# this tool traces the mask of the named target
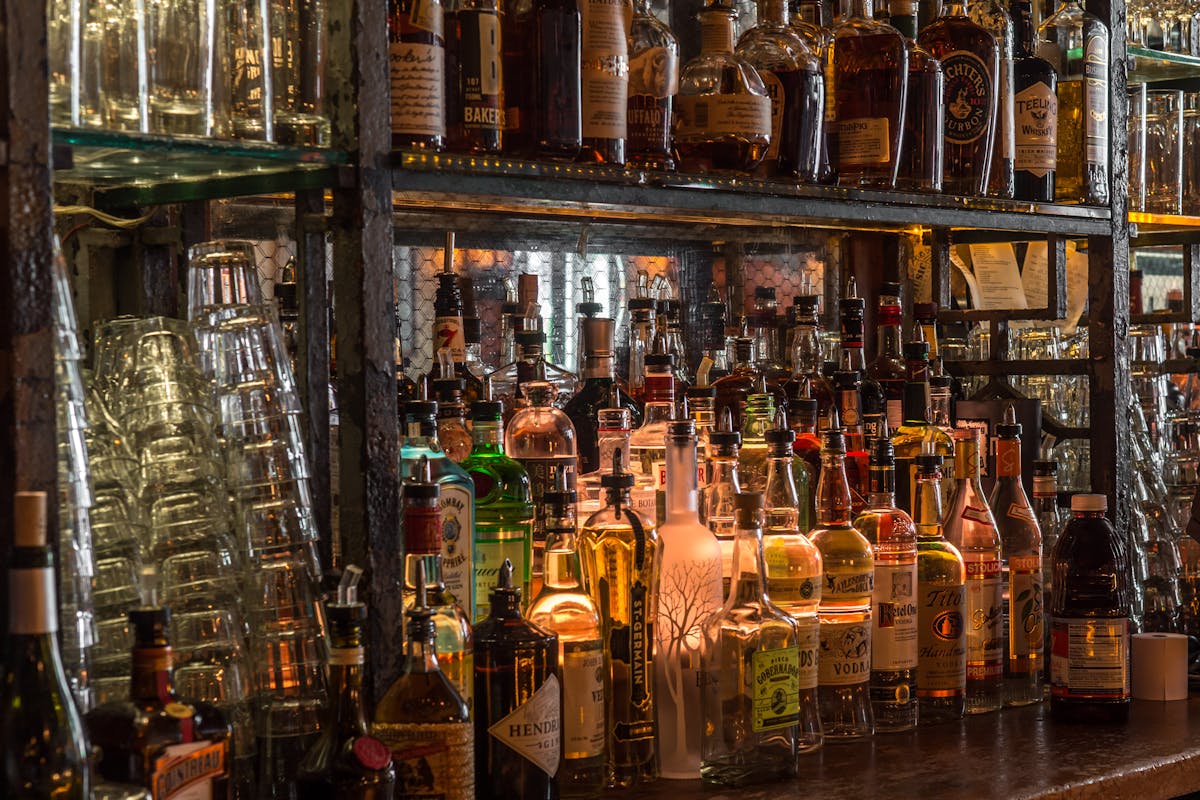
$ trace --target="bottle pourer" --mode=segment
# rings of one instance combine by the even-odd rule
[[[358,604],[357,586],[364,573],[363,569],[354,564],[346,565],[337,589],[337,604],[346,606]],[[421,569],[425,567],[422,562]]]

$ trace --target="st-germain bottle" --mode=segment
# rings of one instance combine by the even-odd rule
[[[1037,55],[1037,45],[1031,0],[1012,0],[1010,11],[1014,24],[1016,44],[1014,55],[1014,114],[1015,144],[1014,161],[1015,199],[1039,202],[1053,202],[1055,198],[1058,111],[1057,106],[1057,75],[1049,62]]]
[[[0,754],[3,758],[3,795],[12,798],[61,798],[65,800],[91,800],[87,737],[66,680],[58,644],[58,612],[53,555],[47,542],[45,493],[20,492],[15,495],[14,547],[8,560],[8,624],[0,689]]]
[[[696,441],[694,423],[690,420],[668,422],[666,438],[666,518],[658,533],[663,547],[657,619],[653,625],[656,644],[655,685],[657,700],[660,773],[664,778],[693,779],[701,766],[701,731],[703,723],[699,677],[703,655],[704,622],[722,607],[724,600],[721,569],[721,549],[713,533],[700,523],[698,515]]]
[[[763,501],[761,493],[739,493],[736,502],[736,540],[733,557],[735,582],[722,610],[706,623],[702,695],[704,707],[701,777],[708,784],[739,786],[791,777],[797,774],[797,738],[799,718],[800,670],[796,626],[789,614],[771,602],[767,592],[762,536]]]
[[[389,53],[390,113],[393,148],[416,148],[441,151],[445,144],[445,45],[443,7],[441,0],[389,0]]]
[[[831,409],[827,428],[822,435],[822,466],[817,492],[817,525],[808,536],[821,554],[824,572],[819,614],[820,625],[819,698],[824,735],[828,739],[846,740],[871,736],[874,728],[874,718],[869,695],[873,582],[874,578],[873,557],[870,543],[852,524],[851,494],[845,471],[845,440],[835,411]]]
[[[615,370],[613,346],[614,320],[595,316],[581,321],[582,349],[585,354],[583,370],[581,374],[582,384],[579,390],[563,407],[564,412],[570,419],[577,434],[578,470],[580,475],[588,474],[604,467],[598,449],[597,432],[598,411],[604,408],[624,408],[629,410],[634,426],[641,424],[641,407],[614,381]]]
[[[672,139],[673,105],[679,82],[679,44],[673,32],[654,15],[649,0],[633,0],[634,11],[629,34],[629,78],[626,156],[630,163],[648,169],[669,171],[675,168]]]
[[[957,548],[966,565],[966,630],[967,664],[966,713],[975,714],[999,710],[1003,699],[1003,666],[1006,656],[1003,619],[1002,547],[995,520],[979,482],[979,430],[972,428],[955,429],[955,465],[956,488],[953,502],[945,517],[944,533],[946,540]]]
[[[582,17],[581,64],[582,160],[622,165],[626,162],[627,100],[630,78],[630,66],[628,46],[629,21],[632,15],[631,0],[578,0]]]
[[[508,800],[519,797],[529,800],[555,800],[559,796],[556,778],[562,766],[562,687],[559,678],[559,643],[556,635],[543,630],[521,616],[521,590],[513,585],[511,564],[505,562],[500,569],[497,583],[490,592],[491,614],[475,627],[475,737],[476,797],[480,800]]]

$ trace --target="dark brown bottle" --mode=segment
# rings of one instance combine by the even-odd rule
[[[902,310],[900,303],[900,284],[886,281],[881,288],[876,320],[876,356],[867,367],[867,376],[877,382],[882,388],[885,396],[887,421],[890,430],[898,429],[903,422],[902,401],[904,392],[905,370],[901,341]]]
[[[1051,713],[1055,720],[1078,722],[1123,722],[1128,719],[1131,699],[1130,660],[1133,596],[1132,570],[1128,547],[1105,517],[1107,498],[1103,495],[1078,494],[1072,497],[1073,518],[1067,525],[1053,550],[1052,577],[1054,588],[1051,611]]]
[[[511,563],[506,559],[499,571],[498,583],[490,592],[491,614],[475,628],[474,672],[475,676],[475,753],[478,800],[557,800],[559,795],[556,777],[562,762],[561,700],[562,690],[558,677],[558,638],[521,617],[521,590],[513,586]]]
[[[503,49],[500,10],[498,0],[456,0],[455,7],[447,10],[445,23],[447,39],[447,130],[450,149],[456,152],[494,154],[502,152],[505,121],[505,88],[502,53]]]
[[[532,52],[534,73],[534,145],[538,155],[543,158],[572,160],[578,156],[582,143],[581,73],[580,68],[582,33],[581,13],[577,0],[536,0],[534,7],[534,47]]]
[[[483,397],[482,381],[467,368],[467,356],[464,326],[464,302],[458,279],[453,270],[454,247],[454,233],[447,233],[443,271],[437,274],[438,282],[434,305],[435,317],[432,333],[435,370],[439,349],[448,349],[454,365],[454,376],[464,381],[462,397],[464,403],[469,404]],[[430,373],[436,376],[436,371]]]
[[[944,127],[944,76],[941,63],[916,43],[918,7],[918,0],[892,0],[887,5],[890,16],[888,22],[905,37],[908,53],[908,86],[905,109],[903,137],[897,188],[904,191],[941,192],[943,181],[943,139],[941,132]]]
[[[414,148],[441,151],[445,144],[445,45],[443,8],[440,0],[389,0],[389,67],[392,144],[394,148]]]
[[[1035,34],[1030,0],[1014,0],[1009,7],[1016,33],[1014,68],[1015,174],[1015,199],[1039,202],[1054,202],[1057,152],[1057,74],[1049,62],[1035,55]]]
[[[648,169],[673,170],[675,166],[672,148],[673,103],[679,80],[679,44],[671,30],[654,16],[649,0],[635,0],[633,18],[630,28],[629,77],[626,154],[628,162]]]

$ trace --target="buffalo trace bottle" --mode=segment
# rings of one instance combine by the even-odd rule
[[[389,60],[390,112],[393,148],[417,148],[438,151],[443,150],[446,135],[444,70],[445,64],[444,12],[441,0],[389,0]]]
[[[394,800],[418,800],[432,795],[449,800],[473,800],[475,787],[474,754],[475,742],[468,703],[440,668],[436,643],[437,632],[432,609],[426,604],[424,564],[418,564],[416,576],[416,594],[413,605],[407,609],[406,641],[399,674],[377,706],[371,730],[391,751],[396,773]]]
[[[559,646],[559,673],[563,688],[563,761],[557,781],[561,797],[596,797],[603,791],[606,778],[606,757],[605,698],[608,694],[609,676],[605,666],[600,614],[593,600],[583,589],[575,518],[576,492],[563,488],[559,487],[545,494],[547,509],[547,536],[542,589],[529,605],[528,618],[532,623],[558,636]]]
[[[1050,63],[1036,54],[1037,49],[1031,0],[1012,0],[1010,11],[1015,28],[1014,73],[1014,114],[1015,144],[1014,161],[1015,199],[1039,202],[1053,202],[1055,198],[1058,110],[1057,105],[1057,75]]]
[[[611,689],[607,695],[608,755],[608,787],[626,787],[654,780],[658,775],[656,739],[656,701],[653,658],[662,547],[654,523],[631,508],[629,492],[634,482],[633,474],[622,471],[619,450],[614,453],[613,471],[600,479],[606,494],[606,506],[589,517],[582,526],[579,545],[586,587],[600,612],[603,623],[605,658],[609,670]]]
[[[942,457],[932,452],[932,446],[916,458],[916,499],[913,516],[917,528],[918,648],[917,691],[920,723],[925,725],[957,720],[963,718],[966,690],[966,648],[964,624],[966,570],[962,555],[943,537],[940,483]]]
[[[505,562],[499,570],[498,581],[490,594],[491,614],[475,628],[475,765],[477,777],[476,796],[480,800],[520,798],[527,800],[553,800],[559,796],[556,778],[562,766],[562,687],[559,678],[559,644],[557,636],[521,617],[521,591],[513,585],[511,564]]]
[[[1051,612],[1051,715],[1056,720],[1086,722],[1125,722],[1129,715],[1131,693],[1130,672],[1130,641],[1132,609],[1132,572],[1127,545],[1106,520],[1107,499],[1104,495],[1080,494],[1072,496],[1072,518],[1060,536],[1053,553],[1054,591]]]
[[[502,56],[503,50],[499,0],[451,0],[445,15],[447,66],[446,126],[449,149],[458,152],[481,154],[497,154],[502,151],[505,122],[505,86]]]
[[[914,0],[888,0],[889,21],[905,38],[908,54],[908,90],[905,109],[903,146],[901,150],[897,186],[899,190],[939,193],[943,187],[943,138],[940,134],[944,127],[945,111],[943,103],[944,77],[941,62],[916,43],[917,32],[918,2]],[[897,428],[900,420],[891,420],[891,428]]]
[[[679,46],[675,34],[652,13],[650,0],[634,0],[634,10],[629,36],[629,73],[626,156],[630,163],[647,169],[674,170],[675,164],[672,149],[673,104],[679,81]]]
[[[755,169],[766,155],[771,139],[771,102],[761,78],[755,68],[734,53],[734,26],[737,15],[729,0],[717,0],[698,12],[701,29],[701,53],[684,67],[675,104],[675,146],[680,160],[679,169],[688,172],[749,173]]]
[[[629,60],[628,43],[629,21],[632,15],[631,0],[579,0],[582,27],[581,54],[581,108],[582,160],[624,165],[626,159],[627,113],[627,100],[629,84]]]

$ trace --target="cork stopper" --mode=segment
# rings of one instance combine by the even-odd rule
[[[47,546],[47,496],[45,492],[16,492],[14,504],[15,525],[14,538],[14,547],[38,548]]]

